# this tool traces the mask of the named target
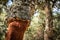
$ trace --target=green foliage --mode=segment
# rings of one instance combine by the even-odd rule
[[[7,0],[0,0],[0,4],[7,5],[5,4],[9,1]]]
[[[0,40],[4,40],[5,36],[4,36],[6,31],[6,27],[5,20],[6,13],[5,13],[3,8],[2,7],[2,12],[0,14]]]
[[[43,39],[44,35],[44,25],[43,27],[44,19],[43,18],[45,17],[43,13],[44,12],[35,12],[38,14],[34,14],[34,16],[32,18],[30,26],[26,32],[25,33],[24,40],[44,40],[44,37]]]
[[[54,15],[54,20],[53,21],[55,33],[56,34],[55,37],[56,40],[60,40],[59,37],[60,39],[60,13],[56,13],[56,15]]]

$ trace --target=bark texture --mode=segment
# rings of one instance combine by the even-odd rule
[[[45,22],[46,24],[45,25],[44,36],[44,40],[53,40],[53,23],[52,12],[49,4],[46,4],[45,9],[46,17]]]
[[[20,21],[16,21],[9,23],[7,32],[5,38],[6,36],[5,40],[23,40],[23,37],[24,33],[26,30],[29,24],[29,21],[25,21],[19,20]]]

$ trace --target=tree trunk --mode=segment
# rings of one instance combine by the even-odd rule
[[[6,36],[5,40],[23,40],[24,33],[28,27],[29,23],[29,21],[25,21],[19,20],[20,21],[16,21],[9,23],[7,32],[5,38]]]
[[[53,40],[53,23],[52,16],[52,12],[49,4],[46,4],[45,9],[46,16],[45,25],[44,36],[44,40]]]

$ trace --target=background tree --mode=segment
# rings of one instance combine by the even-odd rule
[[[37,5],[40,7],[44,7],[43,8],[45,12],[46,17],[45,24],[46,22],[45,26],[44,35],[44,40],[53,40],[53,35],[54,37],[53,33],[54,35],[53,28],[53,19],[52,12],[52,8],[53,8],[55,3],[56,3],[57,0],[40,0],[40,3],[38,0],[38,4],[42,5],[41,6]]]

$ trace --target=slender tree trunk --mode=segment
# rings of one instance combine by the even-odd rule
[[[52,12],[50,6],[51,5],[46,4],[45,9],[46,16],[45,25],[44,36],[44,40],[53,40],[53,23],[52,16]]]

